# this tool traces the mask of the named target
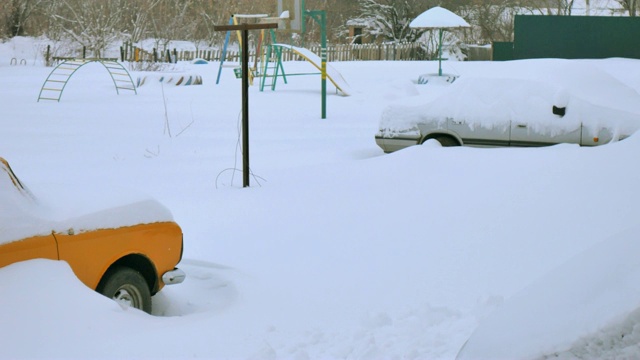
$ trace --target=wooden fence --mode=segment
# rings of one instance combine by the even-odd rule
[[[332,45],[327,48],[327,61],[331,62],[338,61],[358,61],[383,60],[387,61],[398,60],[426,60],[426,55],[418,43],[409,43],[407,44],[392,44]],[[190,61],[197,59],[203,59],[209,61],[220,61],[222,57],[222,50],[212,49],[192,51],[182,50],[172,50],[158,51],[154,49],[149,51],[129,45],[124,45],[121,49],[121,61],[165,62]],[[303,59],[291,50],[283,48],[282,61],[298,61]],[[225,61],[238,63],[240,55],[238,51],[227,50]],[[320,46],[313,46],[308,49],[320,57],[321,50]],[[249,51],[250,64],[255,61],[255,48]]]

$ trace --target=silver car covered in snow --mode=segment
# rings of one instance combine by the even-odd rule
[[[586,146],[595,146],[623,139],[635,132],[640,125],[640,97],[637,92],[600,71],[589,68],[580,70],[602,77],[601,81],[571,81],[581,76],[579,72],[573,71],[559,81],[542,81],[523,78],[496,78],[462,77],[442,91],[441,95],[426,101],[421,95],[387,107],[382,114],[378,131],[375,137],[377,144],[387,153],[435,139],[443,146],[546,146],[561,143],[571,143]],[[610,86],[603,89],[598,86]]]

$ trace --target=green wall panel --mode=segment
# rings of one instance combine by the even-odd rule
[[[615,57],[640,58],[640,18],[630,17],[574,16],[544,16],[516,15],[515,22],[513,57],[517,59],[540,58],[565,58],[569,59],[588,58],[604,58]]]
[[[506,61],[514,59],[514,55],[513,51],[514,47],[514,42],[495,42],[491,45],[493,50],[492,59],[495,61]]]

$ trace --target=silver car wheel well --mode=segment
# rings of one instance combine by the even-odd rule
[[[433,133],[426,135],[421,139],[420,144],[422,144],[428,140],[434,139],[440,142],[444,146],[461,146],[461,141],[455,136],[450,134],[444,133]]]

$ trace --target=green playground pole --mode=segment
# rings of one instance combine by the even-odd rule
[[[321,116],[322,119],[326,119],[326,106],[327,108],[326,99],[326,87],[327,71],[326,73],[327,65],[327,47],[326,24],[326,11],[322,10],[315,10],[302,13],[307,13],[317,22],[318,22],[321,28],[321,89],[322,93]],[[303,21],[304,24],[304,18]]]
[[[306,9],[305,4],[305,0],[301,0],[301,7],[300,11],[302,16],[301,17],[301,29],[302,47],[304,47],[304,35],[306,30],[305,17]]]
[[[326,86],[327,72],[327,47],[326,24],[326,11],[321,11],[321,75],[322,101],[321,110],[321,118],[326,120],[326,94],[327,90]]]

